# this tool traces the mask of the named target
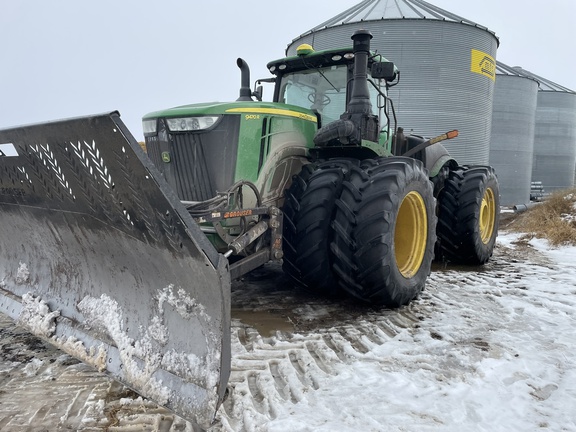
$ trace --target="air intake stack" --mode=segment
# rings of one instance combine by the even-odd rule
[[[378,117],[373,114],[368,85],[368,58],[370,54],[370,41],[372,37],[371,33],[366,30],[357,30],[352,37],[353,43],[353,49],[355,58],[354,65],[354,77],[350,99],[348,103],[346,112],[341,117],[342,120],[350,120],[356,126],[356,136],[351,140],[351,144],[360,144],[363,138],[377,143],[379,134]]]
[[[379,135],[379,125],[378,116],[373,114],[368,85],[368,60],[370,53],[370,41],[372,37],[371,32],[364,30],[357,30],[352,37],[354,57],[354,72],[351,93],[346,108],[346,112],[341,115],[340,119],[320,129],[314,139],[315,144],[319,146],[334,145],[361,145],[363,139],[378,143]]]

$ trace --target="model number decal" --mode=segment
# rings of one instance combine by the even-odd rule
[[[317,123],[317,117],[314,115],[308,114],[287,109],[271,108],[264,107],[256,108],[251,108],[245,107],[243,108],[231,108],[226,110],[226,112],[236,112],[244,114],[246,119],[260,119],[259,114],[264,114],[279,115],[293,117]],[[246,114],[248,113],[254,113],[252,114]]]
[[[248,209],[250,210],[243,210],[227,212],[224,214],[224,218],[232,218],[237,217],[248,216],[252,215],[252,210]]]

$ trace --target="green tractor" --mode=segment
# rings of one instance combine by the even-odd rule
[[[331,294],[342,290],[365,302],[396,307],[410,302],[424,286],[433,258],[468,264],[483,264],[491,256],[497,232],[499,208],[498,183],[492,167],[459,166],[438,141],[457,135],[457,130],[431,140],[413,135],[405,135],[396,127],[393,106],[387,97],[387,89],[397,83],[399,74],[393,63],[370,51],[370,33],[358,30],[353,37],[354,49],[338,49],[316,52],[308,45],[299,46],[296,56],[269,62],[268,68],[275,78],[261,81],[274,82],[273,102],[262,102],[262,86],[251,92],[248,65],[241,59],[237,60],[242,73],[240,96],[236,102],[190,105],[147,114],[143,121],[147,153],[183,201],[218,251],[230,257],[233,278],[272,260],[283,258],[283,269],[298,285]]]
[[[273,102],[262,102],[262,86],[251,91],[248,65],[238,58],[242,78],[239,99],[234,102],[189,105],[148,114],[143,118],[146,154],[115,112],[0,130],[0,311],[10,316],[47,341],[202,427],[209,427],[225,396],[231,361],[230,323],[231,281],[271,261],[281,261],[285,272],[297,285],[329,294],[343,291],[366,303],[396,307],[409,303],[424,287],[433,259],[468,264],[484,264],[492,254],[499,218],[499,185],[492,167],[459,165],[439,142],[457,135],[455,130],[431,139],[402,133],[386,91],[398,83],[399,73],[393,63],[370,51],[370,33],[360,30],[353,35],[353,48],[314,52],[310,46],[301,46],[296,56],[269,62],[268,68],[275,78],[263,80],[274,84]]]

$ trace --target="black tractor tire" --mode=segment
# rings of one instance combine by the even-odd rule
[[[411,158],[401,157],[380,158],[373,164],[362,161],[362,167],[353,167],[348,180],[344,181],[342,193],[336,203],[336,214],[333,222],[334,236],[331,247],[334,258],[334,270],[341,287],[354,297],[373,304],[397,307],[406,304],[416,297],[423,288],[430,273],[436,238],[435,232],[436,218],[432,184],[421,162]]]
[[[486,166],[464,166],[450,171],[438,196],[438,213],[436,259],[440,261],[471,265],[480,265],[486,263],[492,255],[497,235],[500,213],[499,184],[493,168]]]
[[[352,159],[332,160],[316,164],[305,165],[299,174],[294,177],[291,185],[285,194],[283,232],[283,270],[289,276],[300,286],[330,295],[335,295],[340,291],[333,275],[330,253],[330,242],[332,237],[331,222],[334,216],[336,199],[341,195],[343,181],[348,176],[352,166],[358,165],[359,161]]]

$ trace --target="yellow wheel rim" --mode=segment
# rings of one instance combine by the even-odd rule
[[[428,235],[428,225],[426,207],[424,200],[419,193],[412,191],[405,196],[400,205],[396,222],[394,237],[394,246],[396,263],[399,270],[403,277],[410,278],[414,276],[420,268],[425,254]]]
[[[480,210],[479,221],[479,228],[480,238],[483,244],[488,244],[493,234],[495,226],[496,208],[496,204],[494,192],[491,188],[487,188],[483,196]]]

